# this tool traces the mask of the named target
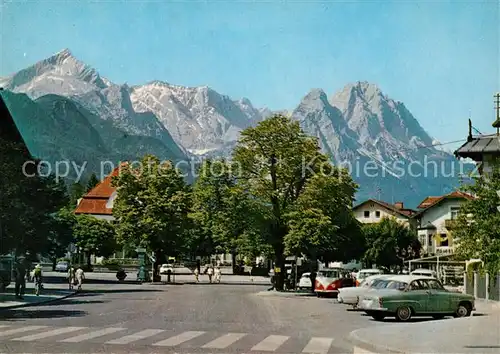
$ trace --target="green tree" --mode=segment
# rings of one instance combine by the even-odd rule
[[[107,257],[111,255],[116,250],[115,231],[113,226],[110,222],[88,215],[83,214],[76,216],[76,222],[73,229],[73,234],[75,245],[85,252],[86,256],[87,265],[91,267],[91,255]]]
[[[95,173],[92,173],[91,176],[90,176],[86,186],[86,191],[87,193],[100,183],[100,182]]]
[[[363,225],[363,231],[365,235],[367,249],[364,258],[364,262],[371,265],[375,264],[379,267],[383,267],[387,269],[391,269],[395,268],[401,270],[405,261],[416,258],[420,256],[421,245],[414,231],[405,225],[402,224],[393,218],[383,218],[380,222],[371,224]]]
[[[496,209],[500,203],[500,199],[496,192],[500,189],[500,169],[498,163],[493,163],[491,172],[486,175],[482,175],[474,178],[473,184],[463,186],[463,191],[470,195],[476,197],[470,199],[463,203],[457,218],[455,226],[452,231],[452,235],[456,244],[456,252],[458,256],[465,260],[473,258],[480,258],[484,263],[485,269],[492,274],[497,274],[500,269],[500,230],[498,226],[500,223],[500,212]]]
[[[85,187],[79,182],[74,182],[69,188],[69,204],[72,208],[76,208],[78,204],[78,200],[84,196],[86,192],[85,191]]]
[[[309,180],[304,191],[297,200],[296,209],[287,215],[289,222],[289,232],[285,237],[286,253],[298,255],[303,254],[314,260],[318,259],[326,263],[333,261],[350,261],[361,256],[364,250],[364,238],[359,224],[353,215],[351,207],[354,200],[354,196],[357,187],[345,169],[332,170],[327,175],[316,175]]]
[[[161,163],[156,157],[148,155],[144,157],[140,167],[126,166],[122,168],[121,174],[113,179],[113,184],[119,191],[113,207],[113,213],[117,221],[116,226],[118,242],[124,245],[135,247],[144,247],[154,252],[156,260],[155,265],[156,274],[158,270],[158,266],[166,256],[178,256],[188,251],[187,247],[192,243],[188,239],[192,234],[190,230],[193,220],[189,217],[191,209],[191,191],[180,173],[168,162]],[[155,274],[156,280],[159,275]]]
[[[201,165],[198,178],[193,188],[193,214],[199,227],[199,235],[204,235],[200,238],[207,247],[203,249],[212,253],[219,252],[232,253],[234,268],[237,253],[243,256],[252,257],[259,255],[266,250],[266,240],[261,236],[265,233],[264,226],[263,213],[264,209],[259,210],[258,205],[245,191],[241,189],[232,173],[232,165],[222,160],[211,161],[207,160]]]
[[[45,252],[52,261],[53,270],[55,270],[56,263],[58,258],[65,256],[68,251],[69,245],[74,242],[73,234],[76,223],[76,218],[71,208],[66,207],[59,210],[53,217],[51,221],[52,226],[48,236],[48,238]]]
[[[301,251],[312,246],[318,247],[324,245],[325,240],[313,239],[326,229],[333,230],[328,234],[333,235],[334,230],[339,230],[342,226],[333,221],[328,221],[329,212],[324,210],[319,213],[315,210],[298,206],[300,196],[308,189],[308,183],[314,175],[323,174],[340,175],[339,169],[332,166],[327,157],[321,153],[317,139],[308,136],[301,130],[299,123],[281,115],[276,115],[266,120],[261,122],[254,128],[249,128],[243,131],[238,145],[235,150],[233,157],[234,165],[239,168],[238,181],[242,189],[248,193],[263,206],[269,208],[268,219],[269,229],[267,243],[273,248],[276,265],[283,270],[287,245],[295,251]],[[284,281],[284,275],[282,271],[277,278],[277,289],[282,290]],[[304,232],[305,228],[314,226],[316,230],[310,230],[311,235],[315,235],[308,239]],[[338,191],[332,190],[331,198],[334,199]],[[304,221],[296,220],[301,217],[307,217]],[[292,234],[287,237],[291,228]],[[343,182],[350,183],[350,179]]]

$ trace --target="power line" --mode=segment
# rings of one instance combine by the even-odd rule
[[[416,149],[428,148],[432,148],[433,147],[447,145],[455,143],[462,142],[466,141],[466,139],[461,139],[459,140],[451,141],[443,143],[439,143],[433,144],[426,146],[421,146]]]

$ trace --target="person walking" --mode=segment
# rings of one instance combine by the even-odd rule
[[[219,266],[216,266],[214,273],[215,275],[215,281],[218,283],[220,283],[221,277],[221,270]]]
[[[16,298],[20,299],[24,299],[25,290],[26,286],[26,269],[22,261],[19,259],[16,263],[15,270],[15,294]]]
[[[212,279],[214,272],[213,266],[209,266],[209,267],[207,271],[207,272],[209,279],[209,283],[212,283]]]
[[[194,274],[196,283],[200,282],[199,281],[199,272],[198,268],[195,268],[194,270]]]
[[[75,270],[73,266],[69,266],[68,271],[68,280],[69,290],[72,290],[75,282]]]
[[[35,267],[33,274],[33,277],[35,285],[35,293],[38,297],[40,294],[40,292],[42,288],[42,268],[40,264],[37,264]]]
[[[82,269],[80,265],[75,272],[75,276],[77,283],[78,287],[77,290],[80,291],[82,287],[83,279],[84,281],[85,277],[83,269]]]

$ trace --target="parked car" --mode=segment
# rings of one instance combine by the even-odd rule
[[[419,268],[411,272],[410,275],[420,276],[437,277],[437,273],[435,271],[423,268]]]
[[[172,265],[170,264],[163,264],[160,266],[159,273],[162,274],[168,274],[170,269],[171,274],[172,273],[174,273],[174,270]]]
[[[396,275],[385,280],[389,282],[388,286],[384,289],[378,289],[371,291],[360,300],[359,307],[376,320],[382,320],[388,316],[393,316],[399,321],[408,321],[415,316],[431,316],[438,320],[446,316],[463,317],[470,316],[475,309],[475,298],[470,295],[451,292],[445,289],[440,281],[433,277],[410,275]]]
[[[309,272],[307,272],[302,274],[297,286],[299,290],[300,289],[311,289],[312,285],[310,277],[311,273]]]
[[[367,277],[363,280],[359,286],[355,287],[347,287],[339,289],[339,293],[337,299],[339,303],[351,305],[354,307],[357,307],[359,298],[382,282],[387,278],[391,277],[393,275],[382,275],[378,274]]]
[[[380,275],[384,273],[382,270],[376,269],[361,269],[356,275],[356,286],[359,286],[364,279],[370,276],[375,275]]]
[[[69,262],[65,261],[61,261],[56,264],[55,271],[58,272],[68,272],[69,266]]]
[[[340,268],[327,268],[318,271],[317,274],[315,284],[315,291],[318,297],[329,295],[337,295],[340,288],[349,287],[354,286],[354,280],[344,269]]]

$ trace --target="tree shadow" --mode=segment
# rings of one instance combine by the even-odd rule
[[[44,303],[36,304],[35,306],[39,307],[44,306],[51,306],[58,305],[56,306],[67,305],[76,305],[93,304],[97,304],[108,303],[111,301],[93,300],[80,300],[73,298],[69,298],[65,299],[62,299],[58,301],[54,301],[50,303]]]
[[[464,348],[473,349],[493,349],[500,348],[500,345],[471,345],[469,346],[464,346]]]
[[[116,279],[85,279],[83,284],[140,284],[140,282],[139,281],[131,280],[125,280],[122,282],[120,282]],[[44,276],[43,278],[43,282],[49,284],[68,284],[68,282],[67,278],[60,276]]]
[[[163,292],[163,290],[153,289],[92,289],[88,290],[83,290],[75,294],[74,297],[96,296],[103,294],[114,293],[130,293],[151,292]]]
[[[30,310],[26,309],[17,309],[7,310],[0,312],[0,320],[11,321],[21,320],[26,319],[45,319],[52,318],[75,317],[80,317],[85,316],[88,312],[77,310]]]

